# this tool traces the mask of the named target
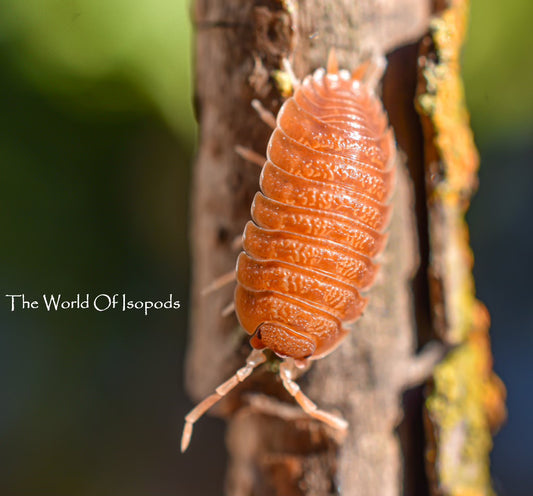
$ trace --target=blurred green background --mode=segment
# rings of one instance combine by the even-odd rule
[[[191,33],[188,2],[181,0],[0,0],[0,171],[0,280],[4,302],[0,307],[0,382],[1,388],[0,433],[3,461],[0,467],[0,493],[11,496],[176,495],[219,495],[223,476],[222,421],[206,418],[197,427],[197,437],[184,457],[177,450],[183,415],[191,406],[182,389],[188,295],[188,197],[195,132],[191,101]],[[533,408],[530,390],[533,313],[531,295],[533,236],[529,216],[533,206],[533,122],[532,3],[528,0],[473,0],[470,35],[464,56],[466,88],[476,139],[482,155],[481,186],[469,212],[478,294],[492,312],[495,367],[509,387],[510,422],[494,441],[493,474],[501,495],[525,496],[533,494],[530,448],[533,440],[527,412]],[[169,292],[182,301],[182,310],[150,313],[77,311],[50,313],[40,310],[9,312],[7,293],[24,293],[35,300],[44,294],[125,293],[133,299],[167,299]]]

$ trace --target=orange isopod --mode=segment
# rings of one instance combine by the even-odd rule
[[[319,409],[300,389],[294,380],[296,369],[328,354],[340,343],[348,331],[342,326],[361,317],[367,301],[360,293],[372,285],[378,269],[373,260],[384,248],[391,207],[388,203],[394,187],[395,141],[384,110],[375,90],[385,67],[384,57],[374,57],[350,73],[339,69],[332,49],[326,69],[319,69],[299,83],[293,76],[295,92],[282,106],[276,118],[259,105],[259,113],[274,129],[269,142],[260,180],[260,191],[256,193],[251,210],[252,218],[243,231],[243,250],[237,259],[234,308],[240,324],[251,337],[252,352],[241,369],[187,415],[181,446],[183,452],[190,442],[193,424],[213,405],[267,359],[262,350],[269,349],[283,359],[279,372],[284,386],[308,414],[338,429],[346,429],[348,423],[342,418]],[[255,153],[241,149],[241,155],[259,163]]]

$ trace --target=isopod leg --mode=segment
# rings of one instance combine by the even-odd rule
[[[227,317],[232,314],[235,310],[235,305],[233,301],[232,301],[222,309],[221,316],[223,317]]]
[[[243,236],[242,234],[237,236],[232,240],[231,245],[232,250],[238,251],[236,250],[242,250],[243,246]]]
[[[300,81],[295,74],[291,64],[289,60],[287,58],[283,58],[282,61],[282,65],[283,69],[287,74],[289,77],[294,92],[298,89],[301,83]]]
[[[276,119],[273,113],[268,110],[263,106],[259,100],[253,99],[251,103],[252,106],[256,111],[261,119],[270,127],[274,130],[276,127]]]
[[[201,296],[205,296],[215,291],[236,280],[236,272],[234,268],[232,271],[222,275],[216,279],[205,288],[201,292]]]
[[[292,379],[295,371],[295,366],[292,360],[288,359],[281,364],[279,373],[285,388],[295,399],[305,412],[314,418],[319,420],[336,429],[343,431],[347,429],[348,425],[347,421],[341,417],[319,409],[316,404],[307,397],[301,390],[297,383]]]
[[[258,165],[261,169],[266,161],[266,158],[249,148],[244,147],[240,145],[236,145],[235,148],[236,153],[244,159]]]
[[[209,409],[235,387],[249,376],[255,368],[266,361],[266,357],[261,350],[253,350],[247,358],[245,366],[241,368],[228,380],[216,388],[215,393],[207,397],[187,414],[185,418],[185,423],[181,441],[181,452],[185,451],[189,445],[192,434],[194,423]]]

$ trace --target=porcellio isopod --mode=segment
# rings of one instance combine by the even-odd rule
[[[251,210],[251,219],[243,231],[243,250],[238,257],[235,273],[228,278],[237,280],[234,301],[234,308],[240,324],[251,337],[250,342],[253,349],[244,367],[186,415],[181,447],[185,451],[191,438],[193,425],[210,407],[251,374],[254,368],[267,360],[262,350],[269,349],[283,359],[279,372],[283,385],[308,414],[338,429],[347,429],[347,422],[339,416],[319,409],[300,389],[294,380],[297,369],[328,354],[341,342],[348,331],[342,325],[359,319],[368,301],[360,293],[370,288],[379,269],[374,259],[383,250],[386,240],[386,229],[391,211],[390,199],[394,184],[395,144],[392,130],[376,90],[385,66],[384,57],[373,57],[350,73],[339,69],[334,52],[331,50],[326,70],[318,69],[300,83],[296,81],[294,94],[284,102],[276,118],[263,108],[258,108],[262,118],[274,128],[269,142],[260,180],[260,191],[255,194]]]

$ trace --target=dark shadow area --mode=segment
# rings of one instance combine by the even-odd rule
[[[419,48],[417,43],[400,48],[389,55],[387,71],[383,81],[383,102],[388,113],[390,122],[393,127],[400,155],[406,158],[407,166],[412,183],[414,194],[419,261],[419,267],[412,281],[413,297],[418,338],[418,350],[434,337],[431,331],[431,318],[428,279],[427,274],[429,251],[428,226],[425,183],[424,161],[424,140],[420,123],[420,119],[414,107],[416,86],[417,62]]]
[[[429,496],[429,489],[425,464],[425,458],[426,442],[422,416],[423,407],[425,399],[425,386],[423,385],[406,391],[402,397],[403,418],[397,430],[405,463],[404,470],[404,496]]]
[[[419,117],[414,107],[416,86],[417,62],[419,47],[417,43],[400,48],[388,55],[388,67],[383,83],[383,101],[389,116],[390,123],[393,127],[400,152],[406,159],[409,173],[412,183],[414,197],[419,258],[419,266],[412,280],[413,300],[417,333],[417,345],[418,349],[432,339],[428,279],[427,275],[429,250],[428,229],[424,168],[424,141]],[[425,457],[424,436],[422,424],[423,388],[415,388],[405,393],[403,398],[404,416],[397,429],[403,454],[404,466],[404,490],[406,496],[427,496],[429,491],[424,462]]]

